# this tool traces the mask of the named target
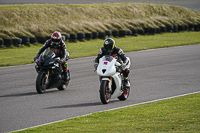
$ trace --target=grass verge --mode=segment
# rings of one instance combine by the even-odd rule
[[[181,32],[177,33],[169,33],[153,35],[144,36],[132,37],[118,38],[114,38],[116,42],[116,46],[121,48],[126,52],[136,51],[150,49],[161,48],[166,47],[170,47],[184,45],[196,44],[200,43],[200,32]],[[37,45],[31,45],[31,47],[23,46],[19,48],[15,48],[17,47],[12,48],[0,49],[0,67],[18,65],[26,64],[30,64],[33,60],[34,57],[42,46],[43,45],[39,44]],[[98,39],[96,40],[89,41],[74,43],[66,43],[67,47],[67,50],[70,54],[70,59],[74,58],[91,56],[95,56],[98,54],[99,50],[103,45],[103,40]]]
[[[37,36],[46,36],[50,35],[53,31],[59,31],[63,33],[75,33],[82,32],[86,33],[96,31],[101,32],[107,30],[124,30],[141,29],[147,27],[157,28],[162,26],[171,25],[179,25],[200,24],[200,12],[194,11],[190,9],[182,7],[162,4],[133,3],[103,3],[101,4],[36,4],[14,5],[0,5],[0,38],[14,38],[18,36],[28,36],[32,37]]]
[[[119,133],[124,132],[128,133],[149,132],[160,132],[164,133],[173,132],[181,132],[196,133],[200,131],[200,100],[200,93],[195,94],[174,98],[166,100],[132,106],[111,111],[106,111],[102,112],[94,113],[90,115],[78,117],[47,125],[39,127],[33,128],[28,129],[23,131],[19,131],[19,133],[26,133],[31,132],[36,133],[57,133],[66,132],[70,133],[81,132],[87,132],[100,133],[104,132],[109,133],[114,133],[112,132]]]

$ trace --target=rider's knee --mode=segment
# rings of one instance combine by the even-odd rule
[[[124,77],[128,77],[129,72],[130,73],[129,69],[125,69],[123,72]]]

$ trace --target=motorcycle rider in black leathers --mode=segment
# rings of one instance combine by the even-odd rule
[[[105,55],[109,55],[115,57],[117,57],[117,61],[121,63],[123,68],[122,70],[124,78],[124,82],[126,87],[130,87],[130,84],[128,76],[129,72],[129,69],[127,68],[124,69],[124,68],[129,62],[124,53],[125,52],[121,51],[123,50],[115,46],[115,42],[112,38],[108,38],[104,40],[104,45],[100,50],[95,60],[94,61],[95,65],[94,63],[94,68],[96,71],[99,61],[99,59]]]
[[[64,75],[64,79],[63,79],[66,83],[67,81],[67,72],[68,70],[67,65],[67,61],[69,58],[69,54],[70,53],[66,52],[66,46],[63,40],[62,41],[62,36],[60,32],[55,32],[51,35],[51,39],[49,39],[45,42],[43,47],[39,50],[38,54],[34,57],[34,61],[38,58],[43,51],[49,47],[50,47],[51,50],[55,53],[56,57],[60,57],[60,61],[59,62],[61,63],[63,70]]]

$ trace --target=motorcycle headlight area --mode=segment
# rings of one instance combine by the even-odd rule
[[[59,63],[52,63],[53,67],[52,65],[52,69],[56,69],[54,68],[59,67]]]

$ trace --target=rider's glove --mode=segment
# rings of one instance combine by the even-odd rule
[[[34,61],[36,61],[37,58],[38,60],[39,55],[38,54],[34,57]]]
[[[96,70],[98,66],[98,63],[95,63],[94,66],[95,71]]]
[[[64,59],[60,59],[60,63],[64,63],[65,62]]]
[[[62,63],[60,59],[56,59],[56,63],[57,62],[61,64]]]

